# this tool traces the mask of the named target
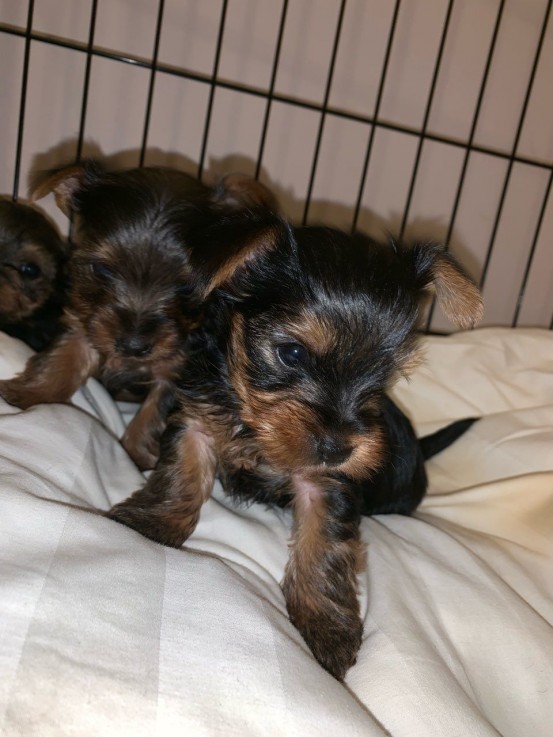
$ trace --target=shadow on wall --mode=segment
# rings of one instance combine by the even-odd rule
[[[347,231],[351,230],[354,217],[355,203],[347,204],[325,200],[313,199],[310,204],[307,221],[311,225],[324,225],[340,228]],[[358,230],[378,240],[397,237],[401,228],[402,214],[395,212],[385,218],[363,206],[358,215]],[[78,141],[72,138],[65,140],[48,150],[35,156],[28,178],[29,185],[38,172],[57,168],[75,162]],[[228,173],[239,172],[252,176],[256,174],[256,163],[253,159],[239,155],[229,155],[222,158],[211,158],[206,169],[202,174],[202,179],[208,183],[213,183]],[[449,224],[444,220],[433,218],[414,218],[406,227],[404,237],[405,242],[426,241],[445,243]],[[107,169],[131,168],[139,165],[141,151],[137,148],[125,150],[106,156],[94,141],[86,141],[83,146],[83,157],[97,159],[103,162]],[[292,188],[286,188],[272,181],[267,171],[262,168],[258,178],[273,191],[281,205],[284,216],[297,223],[302,219],[296,215],[304,210],[304,200],[296,196]],[[175,151],[168,151],[157,148],[148,148],[145,153],[145,165],[173,167],[193,175],[198,176],[198,164],[190,158]],[[480,268],[474,258],[453,233],[449,246],[469,274],[477,279]]]

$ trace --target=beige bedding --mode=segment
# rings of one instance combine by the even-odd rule
[[[114,438],[123,431],[125,416],[94,380],[74,398],[81,408],[48,404],[22,412],[0,401],[0,732],[8,737],[151,737],[249,737],[254,735],[400,737],[550,737],[553,733],[553,333],[543,330],[485,329],[449,337],[426,339],[426,364],[394,392],[422,434],[458,417],[477,414],[483,417],[462,439],[428,464],[431,492],[414,518],[379,517],[363,521],[363,536],[368,544],[367,569],[359,579],[366,634],[358,661],[342,686],[322,670],[288,620],[279,585],[287,555],[288,514],[258,506],[237,509],[216,489],[191,540],[182,550],[166,549],[96,514],[135,490],[143,479]],[[0,376],[10,376],[23,365],[28,349],[0,334]]]

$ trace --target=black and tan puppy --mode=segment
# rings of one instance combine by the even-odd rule
[[[226,492],[240,499],[293,507],[294,527],[283,587],[288,613],[322,666],[340,680],[355,660],[362,636],[356,578],[366,559],[359,531],[360,514],[412,513],[425,492],[424,457],[440,449],[435,437],[418,447],[408,420],[385,394],[398,374],[407,372],[417,361],[417,327],[421,303],[429,290],[434,291],[447,316],[464,328],[480,320],[483,307],[478,290],[450,255],[437,246],[381,244],[325,228],[290,228],[279,218],[263,214],[236,217],[203,232],[203,259],[195,264],[197,293],[209,296],[204,327],[195,334],[187,368],[179,384],[178,408],[163,438],[161,459],[145,486],[107,513],[114,519],[165,545],[179,546],[192,534],[217,474]],[[453,428],[453,437],[441,437],[443,446],[466,428]]]
[[[152,468],[157,459],[159,438],[174,398],[173,382],[185,363],[189,332],[200,323],[202,302],[192,288],[194,277],[188,233],[198,219],[206,223],[227,209],[235,211],[243,200],[248,208],[256,197],[271,199],[270,193],[248,177],[233,175],[213,189],[179,170],[149,167],[107,173],[96,161],[87,161],[50,173],[36,186],[35,200],[53,191],[60,210],[74,219],[69,267],[70,290],[64,316],[64,332],[49,349],[33,357],[20,376],[0,383],[0,396],[22,409],[42,402],[67,402],[88,377],[95,376],[118,398],[144,397],[142,405],[123,437],[123,444],[140,469]]]
[[[67,246],[56,229],[39,210],[32,206],[0,198],[0,330],[25,342],[35,350],[41,350],[50,345],[63,329],[61,320],[66,289],[65,280],[65,266],[67,258]]]

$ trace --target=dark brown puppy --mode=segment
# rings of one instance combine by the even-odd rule
[[[65,269],[68,248],[56,229],[39,210],[32,206],[0,198],[0,330],[25,342],[35,350],[41,350],[48,346],[63,330],[61,319],[65,294]]]
[[[258,194],[262,201],[271,194],[248,177],[236,175],[212,189],[191,176],[173,169],[143,168],[108,173],[95,161],[86,161],[49,174],[37,187],[34,198],[40,198],[53,191],[60,210],[73,218],[72,251],[69,265],[70,290],[64,316],[64,332],[50,349],[33,357],[21,375],[11,380],[0,382],[0,396],[23,409],[42,402],[67,402],[78,388],[91,376],[97,376],[111,393],[122,398],[145,397],[141,407],[123,437],[123,444],[140,469],[153,468],[157,459],[159,438],[174,398],[174,381],[186,359],[189,332],[200,324],[202,303],[192,288],[194,277],[188,234],[198,220],[206,223],[228,209],[237,209],[243,200],[241,188],[247,192],[246,208]]]
[[[366,559],[359,534],[360,514],[413,513],[427,487],[421,472],[425,451],[437,452],[438,446],[418,448],[408,420],[384,394],[399,373],[406,373],[417,361],[417,327],[421,303],[429,290],[434,291],[447,316],[463,327],[470,327],[482,317],[480,293],[451,256],[437,246],[382,244],[322,227],[292,229],[279,218],[263,214],[235,217],[203,231],[203,259],[195,264],[197,294],[210,294],[204,326],[195,333],[186,372],[179,383],[178,407],[163,438],[161,458],[144,488],[113,508],[108,516],[163,544],[179,546],[192,534],[217,474],[225,490],[240,499],[293,506],[294,528],[283,588],[289,614],[322,666],[341,680],[356,658],[362,634],[356,578]]]

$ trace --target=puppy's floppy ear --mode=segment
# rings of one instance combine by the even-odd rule
[[[214,200],[226,210],[230,211],[246,208],[252,209],[263,208],[274,213],[280,213],[280,207],[277,199],[271,190],[266,186],[248,175],[240,173],[231,173],[222,178],[216,185]]]
[[[418,244],[414,245],[410,253],[415,271],[415,282],[418,288],[422,290],[433,291],[446,317],[457,325],[465,329],[473,327],[483,318],[483,301],[479,290],[473,280],[469,277],[451,254],[445,251],[443,247],[432,244]]]
[[[189,242],[191,246],[190,258],[204,298],[217,288],[224,288],[235,296],[247,287],[248,277],[256,268],[263,268],[265,261],[279,249],[283,249],[283,258],[294,243],[290,226],[281,218],[269,212],[250,212],[244,211],[218,218],[197,229],[190,235]],[[239,279],[242,283],[238,287]]]
[[[58,169],[34,174],[31,178],[30,185],[30,201],[34,202],[53,192],[58,206],[67,217],[77,209],[77,194],[88,186],[99,181],[104,171],[98,162],[94,160],[84,160],[78,163]]]

